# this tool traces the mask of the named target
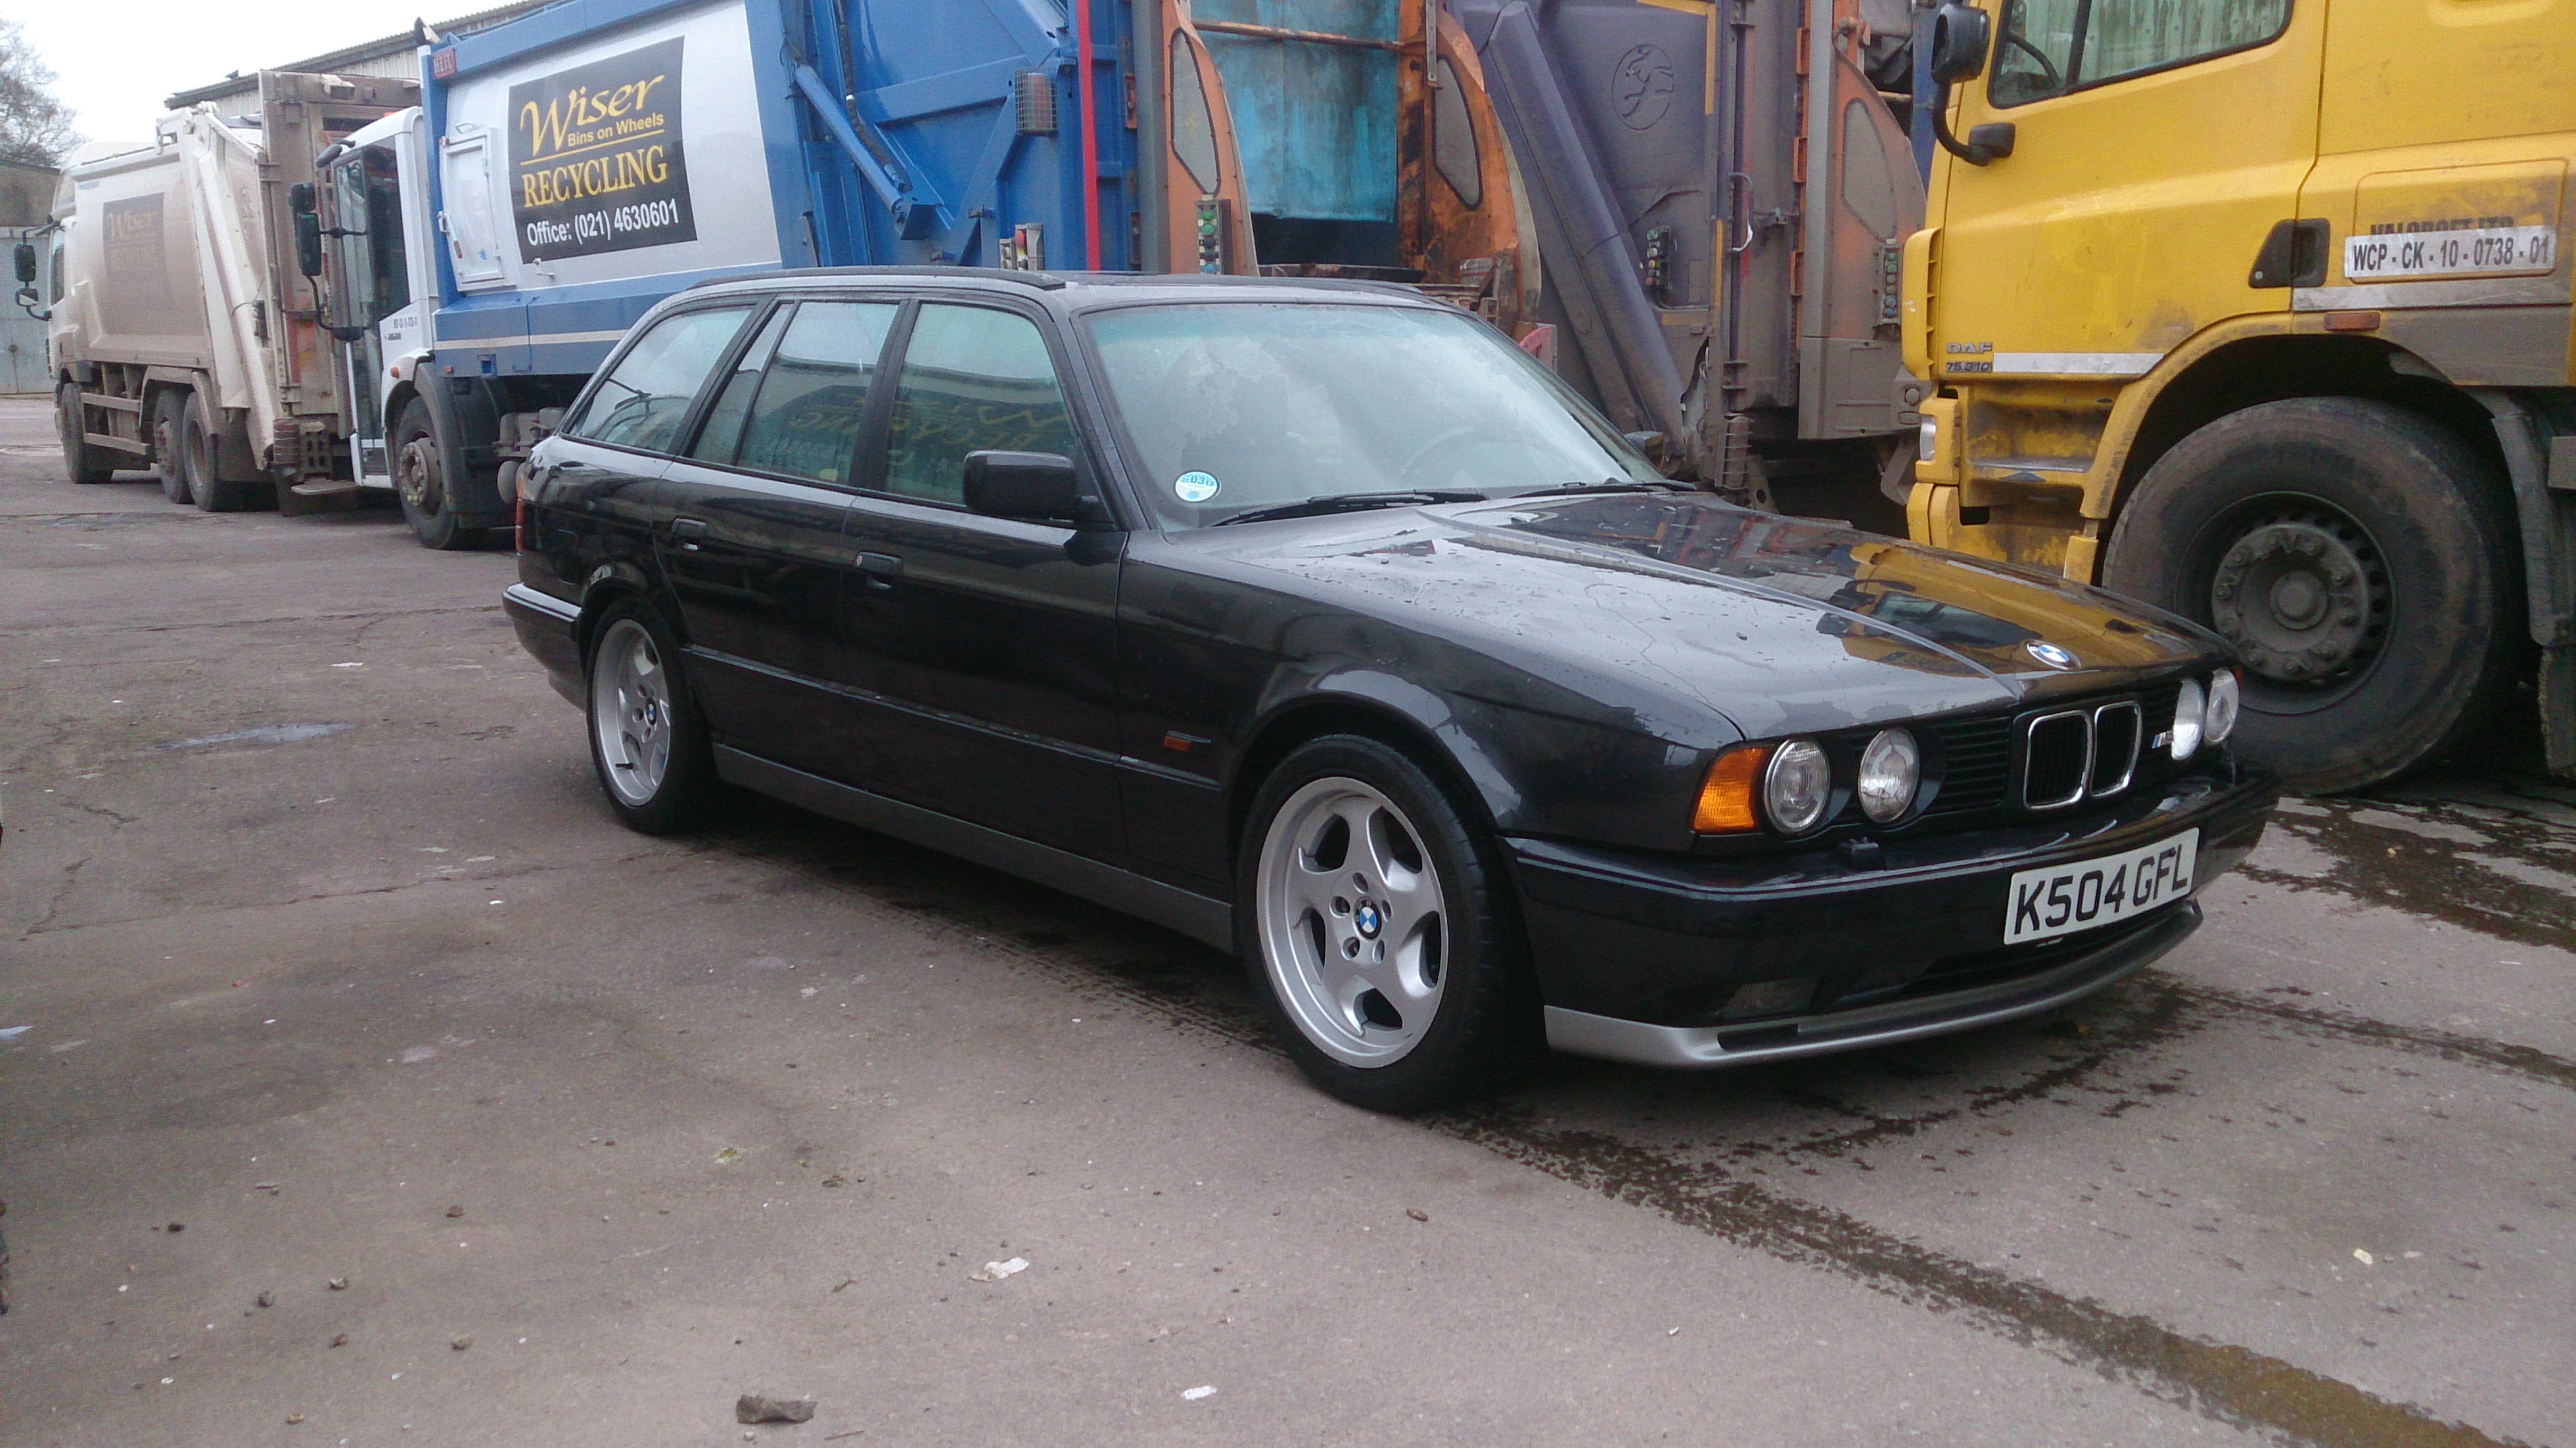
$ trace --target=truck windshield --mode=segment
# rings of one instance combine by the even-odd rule
[[[1659,478],[1654,468],[1587,404],[1489,325],[1460,312],[1423,307],[1245,302],[1149,306],[1094,313],[1085,319],[1147,494],[1167,522],[1188,528],[1311,500],[1372,495],[1482,496]]]
[[[407,305],[411,295],[403,242],[399,184],[395,156],[389,147],[366,147],[336,165],[332,171],[333,226],[342,233],[333,239],[335,324],[367,327]]]

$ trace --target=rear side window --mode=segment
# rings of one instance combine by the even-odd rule
[[[665,317],[637,340],[593,391],[582,412],[564,431],[575,438],[648,452],[670,452],[691,404],[751,310],[748,306],[700,309]]]
[[[1018,314],[980,307],[928,304],[921,308],[907,344],[889,420],[886,489],[902,495],[951,503],[961,502],[964,455],[977,450],[1029,451],[1073,456],[1076,439],[1044,338],[1035,324]]]
[[[736,466],[836,484],[849,480],[874,378],[897,308],[893,303],[808,302],[799,306],[776,347],[742,426]]]
[[[2291,14],[2291,0],[2006,0],[1994,53],[1988,97],[1997,106],[2017,105],[2266,43],[2281,34]]]

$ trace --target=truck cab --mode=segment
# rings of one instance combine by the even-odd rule
[[[2354,789],[2462,750],[2536,663],[2550,766],[2576,773],[2576,577],[2568,544],[2576,463],[2566,176],[2576,159],[2576,7],[2551,0],[1950,0],[1929,27],[1943,148],[1932,169],[1925,228],[1906,246],[1903,338],[1909,369],[1930,383],[1908,520],[1917,539],[2099,582],[2170,608],[2228,637],[2244,661],[2244,748],[2306,790]]]

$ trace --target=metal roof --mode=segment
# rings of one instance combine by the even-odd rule
[[[368,63],[404,56],[418,48],[418,32],[414,29],[303,60],[261,68],[302,73],[331,73],[349,70]],[[469,14],[429,27],[443,36],[474,33],[545,7],[555,0],[519,0],[513,3]],[[235,72],[223,80],[170,95],[163,104],[173,110],[257,90],[257,70]]]

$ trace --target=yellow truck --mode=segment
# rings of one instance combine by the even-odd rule
[[[2458,750],[2525,679],[2535,682],[2550,768],[2576,775],[2576,400],[2567,188],[2576,159],[2576,0],[1981,0],[1948,0],[1924,27],[1939,142],[1924,224],[1903,250],[1902,339],[1908,370],[1927,382],[1908,522],[1916,539],[2091,581],[2158,603],[2225,634],[2245,658],[2244,746],[2311,792],[2357,788]]]

